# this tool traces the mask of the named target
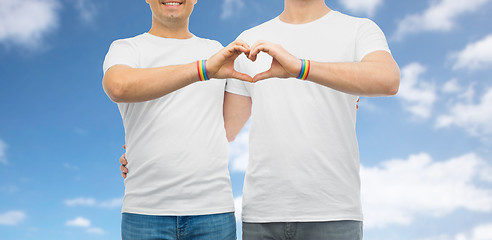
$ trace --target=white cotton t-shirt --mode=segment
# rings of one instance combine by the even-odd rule
[[[226,92],[252,97],[252,115],[250,133],[250,146],[249,161],[243,191],[243,205],[242,218],[244,222],[273,222],[359,220],[363,219],[360,196],[359,155],[356,134],[356,96],[337,91],[310,81],[304,81],[293,78],[287,79],[271,78],[253,84],[236,80],[227,80]],[[297,25],[285,23],[276,18],[242,33],[238,38],[243,40],[251,46],[260,39],[279,44],[296,57],[319,62],[359,62],[367,54],[378,50],[389,51],[385,36],[378,26],[370,20],[348,16],[336,11],[332,11],[321,18],[310,23]],[[260,53],[254,64],[242,55],[236,62],[235,69],[253,76],[270,68],[272,58],[264,53]]]
[[[204,82],[197,82],[159,98],[149,101],[133,103],[118,103],[125,130],[126,154],[129,172],[125,181],[125,193],[122,212],[151,215],[197,215],[230,212],[234,212],[232,189],[228,169],[228,144],[225,133],[223,115],[223,104],[225,85],[225,80],[212,79]],[[167,39],[145,33],[135,37],[114,41],[106,56],[103,67],[105,73],[112,65],[123,64],[135,68],[147,68],[186,64],[202,59],[207,59],[223,47],[219,42],[193,36],[189,39]]]

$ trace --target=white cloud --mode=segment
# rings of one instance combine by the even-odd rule
[[[341,4],[347,9],[352,12],[357,13],[361,13],[365,14],[369,16],[374,16],[375,13],[377,8],[383,3],[383,0],[339,0],[340,5]]]
[[[80,197],[78,198],[65,200],[64,203],[65,205],[70,207],[79,206],[97,207],[104,208],[108,208],[108,209],[121,207],[123,199],[121,198],[116,198],[105,201],[97,202],[94,198],[90,198]]]
[[[97,14],[97,9],[94,3],[90,0],[76,0],[75,3],[75,7],[76,9],[79,13],[80,17],[83,21],[87,23],[91,23],[94,19]]]
[[[436,121],[436,127],[440,128],[453,126],[463,127],[470,134],[474,136],[492,135],[492,108],[489,103],[492,103],[492,88],[489,88],[481,98],[479,103],[475,104],[470,101],[463,101],[452,105],[449,110],[449,113],[439,116]]]
[[[420,238],[417,240],[451,240],[451,238],[449,236],[445,235],[439,235],[441,236],[436,236],[428,238]]]
[[[469,232],[467,233],[461,233],[454,236],[443,235],[435,237],[419,239],[420,240],[488,240],[492,239],[492,223],[486,223],[476,227]]]
[[[64,204],[70,207],[75,206],[95,206],[96,204],[96,200],[92,198],[85,198],[81,197],[79,198],[78,198],[67,200],[63,203],[66,203]]]
[[[99,207],[106,208],[119,208],[121,207],[123,202],[123,198],[115,198],[105,201],[99,203]]]
[[[224,20],[232,17],[240,12],[244,6],[244,4],[243,0],[224,0],[222,7],[222,11],[221,18],[222,19]]]
[[[479,41],[468,44],[463,50],[457,53],[452,54],[451,58],[457,59],[454,65],[454,69],[467,69],[472,70],[483,69],[488,67],[492,67],[492,34],[490,34]]]
[[[103,229],[96,227],[91,227],[91,221],[88,219],[81,217],[77,217],[76,219],[70,220],[66,222],[66,226],[77,227],[86,228],[86,232],[92,234],[99,234],[101,235],[106,233]]]
[[[465,1],[461,0],[441,0],[437,1],[430,1],[430,7],[420,13],[409,15],[399,22],[399,25],[394,37],[399,40],[408,34],[417,33],[428,31],[439,31],[443,32],[452,30],[455,26],[458,17],[465,14],[474,12],[478,10],[490,0],[469,0]]]
[[[21,1],[15,0],[0,0],[0,43],[17,45],[29,48],[33,48],[41,46],[42,40],[45,35],[56,28],[58,24],[58,14],[59,4],[58,0],[25,0]]]
[[[88,228],[87,231],[88,233],[95,234],[99,234],[101,235],[106,233],[103,229],[95,227],[91,227],[93,228]]]
[[[7,165],[8,163],[5,152],[6,152],[7,146],[7,144],[3,141],[0,139],[0,163],[3,164]]]
[[[446,94],[450,105],[454,105],[457,101],[461,101],[465,102],[470,103],[472,102],[475,96],[475,89],[474,91],[475,82],[470,83],[467,87],[462,86],[457,78],[453,78],[445,83],[440,89],[442,93]]]
[[[241,222],[242,208],[242,196],[241,196],[234,198],[235,214],[236,221],[237,223]]]
[[[232,171],[245,172],[247,168],[249,156],[249,136],[250,122],[248,121],[243,128],[236,138],[233,142],[229,144],[229,157]]]
[[[442,217],[458,209],[481,212],[492,212],[492,189],[482,188],[478,183],[482,181],[491,181],[483,176],[492,176],[492,168],[489,164],[474,153],[468,154],[445,161],[434,161],[427,153],[415,154],[406,159],[399,159],[386,161],[375,167],[361,167],[362,195],[365,218],[364,224],[369,228],[383,228],[390,224],[407,225],[412,223],[415,218],[419,216]]]
[[[470,236],[464,239],[475,240],[483,240],[492,239],[492,223],[487,223],[489,224],[485,224],[478,226],[472,230],[472,232],[468,235]]]
[[[90,220],[87,219],[82,217],[78,217],[72,220],[67,221],[66,224],[68,226],[81,227],[85,227],[87,228],[91,226],[91,224]]]
[[[397,97],[401,98],[404,104],[404,109],[410,112],[416,116],[422,118],[429,118],[435,101],[437,97],[436,94],[435,86],[429,82],[421,78],[421,75],[426,72],[426,68],[419,63],[411,63],[402,69],[402,79],[400,83],[399,94],[398,92]]]
[[[459,91],[463,88],[459,85],[458,80],[459,79],[454,78],[447,82],[446,82],[442,88],[442,91],[446,93],[454,93],[461,92]]]
[[[8,211],[10,212],[1,213],[0,216],[0,225],[8,225],[13,226],[17,225],[21,222],[26,218],[26,214],[22,211]]]

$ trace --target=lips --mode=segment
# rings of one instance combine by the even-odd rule
[[[175,1],[176,0],[172,1],[163,1],[160,3],[166,6],[179,6],[183,4],[183,2],[179,1]]]

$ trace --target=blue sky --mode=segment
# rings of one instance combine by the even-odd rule
[[[361,98],[357,129],[360,148],[363,205],[365,216],[365,240],[479,240],[492,239],[492,81],[492,0],[444,0],[422,1],[356,0],[332,0],[326,2],[332,9],[352,15],[372,18],[385,32],[392,52],[402,71],[401,87],[397,96],[386,98]],[[148,30],[151,23],[150,11],[145,1],[71,0],[0,0],[0,240],[45,239],[120,239],[120,209],[124,188],[117,161],[123,152],[124,134],[121,118],[115,104],[108,99],[101,86],[103,60],[111,42],[117,39],[135,36]],[[244,30],[275,17],[282,11],[284,1],[242,0],[199,0],[191,19],[191,31],[198,36],[218,40],[225,46]],[[236,203],[240,204],[243,178],[247,160],[248,124],[230,147],[230,171]]]

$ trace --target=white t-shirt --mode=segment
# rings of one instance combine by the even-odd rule
[[[152,215],[197,215],[230,212],[234,211],[232,191],[228,169],[228,144],[225,133],[223,115],[223,100],[226,80],[213,79],[208,81],[194,83],[157,99],[135,103],[118,103],[125,130],[126,154],[129,172],[125,181],[125,194],[122,212]],[[122,64],[137,68],[147,68],[186,64],[202,59],[207,59],[223,47],[219,42],[195,37],[188,39],[167,39],[145,33],[134,37],[113,42],[104,62],[104,72],[116,64]]]
[[[348,94],[308,81],[272,78],[252,84],[236,80],[227,80],[226,92],[252,97],[252,114],[250,134],[250,151],[243,192],[243,222],[272,222],[358,220],[363,220],[360,196],[359,156],[355,125],[356,121],[356,96]],[[296,57],[321,62],[359,62],[366,54],[378,50],[389,51],[385,36],[378,26],[370,20],[347,16],[336,11],[332,11],[321,18],[310,23],[297,25],[285,23],[276,18],[242,33],[238,38],[243,40],[251,46],[258,40],[265,40],[279,44]],[[272,58],[262,52],[254,63],[241,56],[236,62],[235,69],[253,76],[270,68]]]

